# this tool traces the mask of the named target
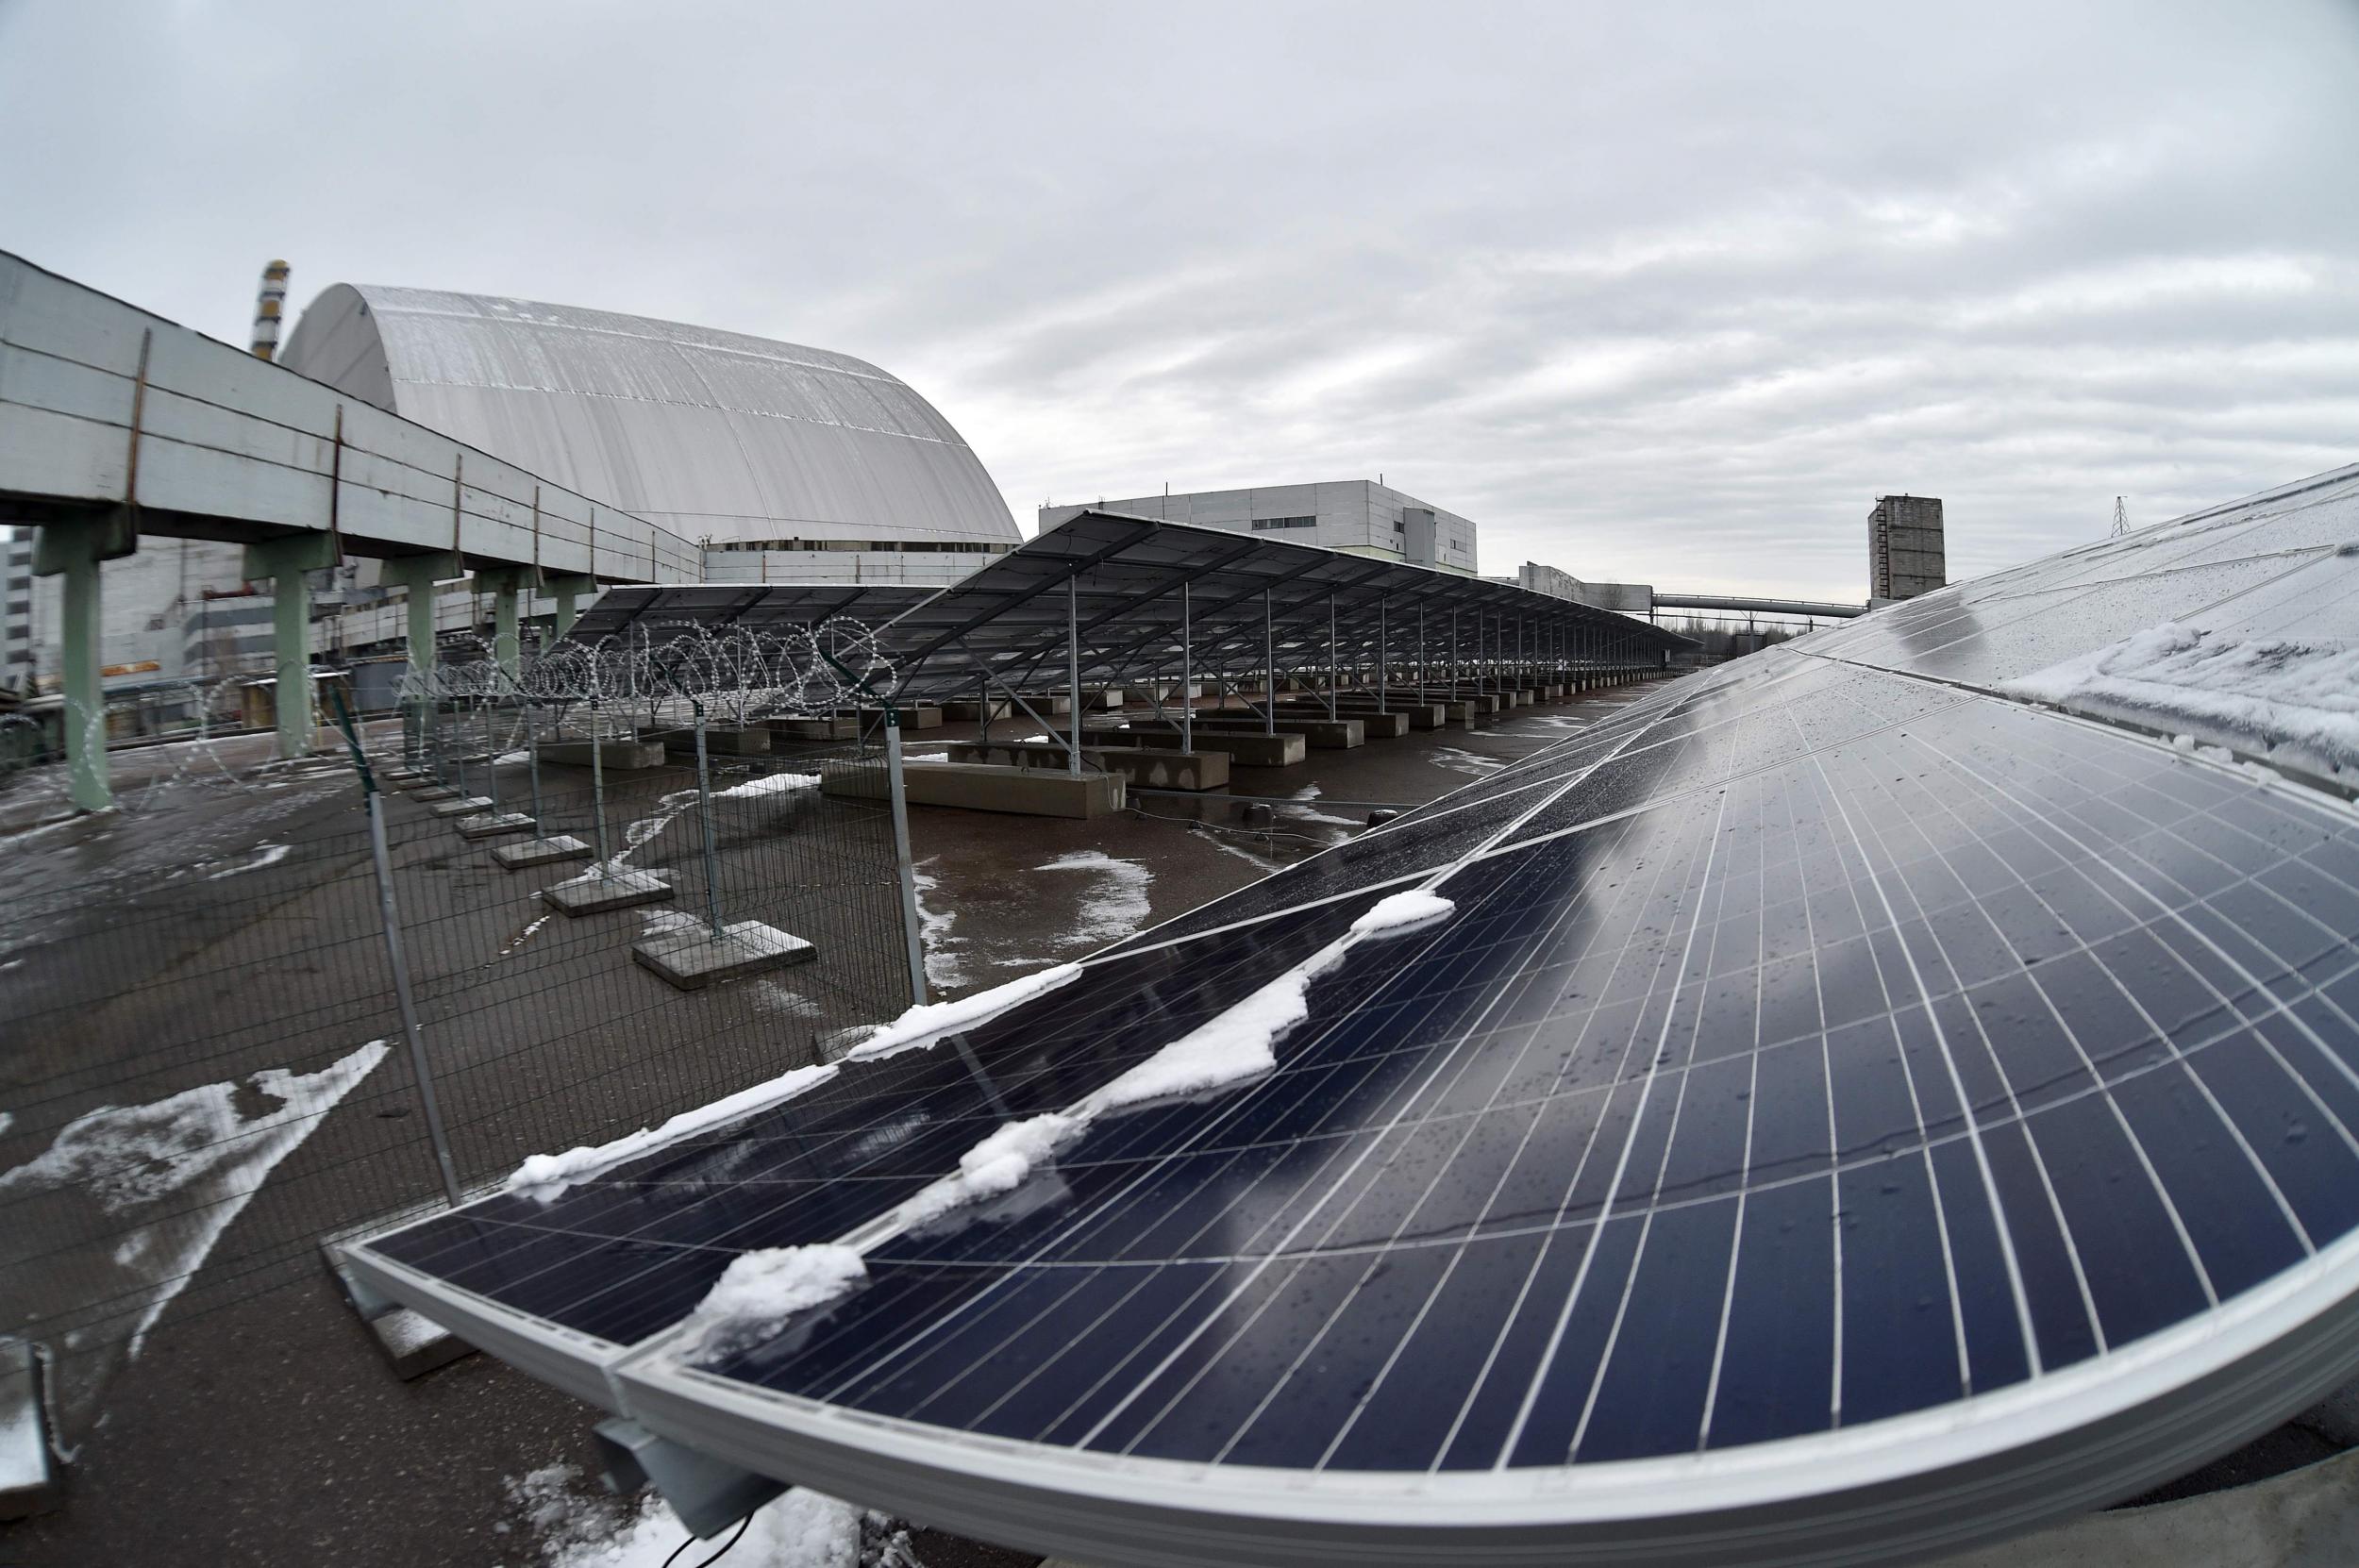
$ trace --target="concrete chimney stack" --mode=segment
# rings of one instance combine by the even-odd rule
[[[280,259],[267,262],[262,274],[252,337],[251,353],[263,360],[274,360],[278,342],[283,309],[291,269],[287,261]]]

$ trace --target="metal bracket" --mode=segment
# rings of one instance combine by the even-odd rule
[[[689,1530],[701,1540],[716,1536],[787,1490],[785,1484],[711,1458],[651,1432],[635,1422],[618,1416],[597,1424],[593,1434],[610,1487],[626,1497],[652,1485]]]

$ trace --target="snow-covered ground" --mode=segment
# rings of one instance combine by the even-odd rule
[[[1033,868],[1038,872],[1080,874],[1090,878],[1076,924],[1056,939],[1059,948],[1099,947],[1129,937],[1147,922],[1150,910],[1147,891],[1154,877],[1142,862],[1113,858],[1097,849],[1067,853]]]
[[[665,1568],[677,1559],[695,1563],[720,1550],[728,1534],[697,1547],[668,1507],[651,1495],[635,1502],[583,1494],[580,1474],[570,1466],[551,1464],[507,1483],[532,1555],[508,1560],[508,1568]],[[892,1560],[889,1549],[864,1554],[862,1512],[835,1499],[799,1488],[791,1490],[753,1514],[725,1560],[732,1568],[861,1568],[865,1555],[879,1564]],[[866,1533],[878,1536],[878,1547],[889,1547],[891,1537],[874,1523]]]
[[[124,1356],[136,1359],[150,1329],[276,1166],[305,1142],[318,1123],[390,1053],[386,1042],[373,1041],[312,1074],[272,1068],[244,1078],[205,1085],[142,1106],[102,1106],[63,1126],[42,1155],[0,1174],[0,1199],[57,1194],[54,1200],[93,1202],[123,1233],[109,1261],[117,1276],[106,1294],[137,1313]],[[93,1385],[61,1391],[70,1405],[86,1405],[98,1391]],[[75,1363],[102,1381],[86,1360]]]

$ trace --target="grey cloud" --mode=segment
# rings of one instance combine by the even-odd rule
[[[293,259],[298,300],[341,278],[515,293],[709,323],[863,354],[918,385],[976,444],[1024,521],[1040,499],[1376,474],[1480,520],[1487,571],[1539,558],[1588,576],[1857,597],[1868,497],[1903,488],[1949,499],[1954,568],[1983,571],[2102,530],[2117,492],[2148,521],[2359,456],[2359,214],[2345,168],[2359,139],[2359,9],[2333,0],[2238,8],[2185,4],[1909,6],[1199,5],[1177,9],[1072,5],[279,8],[194,0],[137,14],[54,0],[0,0],[0,244],[236,342],[264,258]]]

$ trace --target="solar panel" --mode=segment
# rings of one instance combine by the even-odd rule
[[[2359,592],[2359,470],[1909,603],[1667,687],[1512,769],[1099,956],[1030,999],[552,1191],[510,1193],[368,1242],[353,1261],[390,1293],[695,1449],[927,1522],[1097,1562],[1914,1560],[2129,1493],[2224,1451],[2359,1369],[2359,822],[2348,801],[2200,741],[2218,710],[2190,694],[2183,738],[2088,718],[2086,672],[2162,678],[2116,649],[2160,622],[2234,639],[2312,633],[2334,659]],[[852,1245],[860,1282],[749,1334],[712,1336],[694,1310],[724,1269],[756,1249]],[[1265,1071],[1097,1113],[1111,1084],[1199,1029],[1247,1017],[1291,985]],[[1046,1113],[1065,1118],[1018,1178],[912,1217],[909,1199],[969,1170],[983,1140]],[[1362,918],[1405,886],[1449,899],[1447,919],[1370,932]],[[2323,724],[2301,754],[2305,779],[2347,754]],[[2065,709],[1999,694],[2040,672]]]

